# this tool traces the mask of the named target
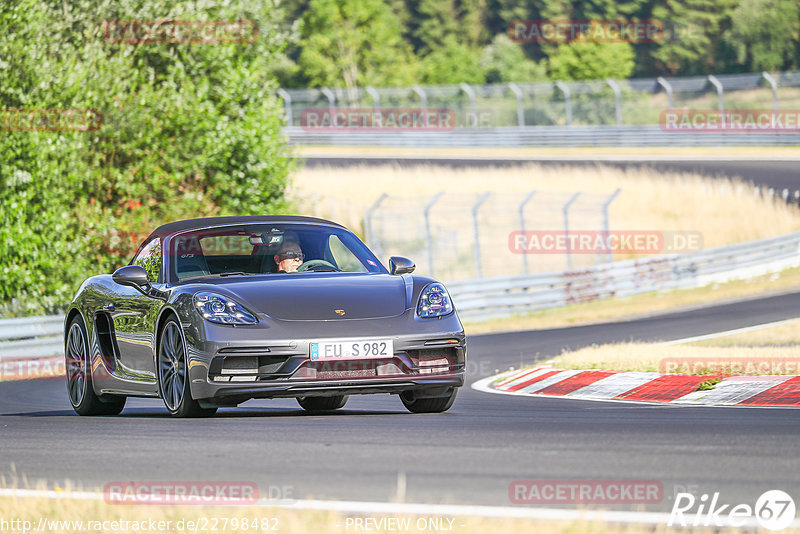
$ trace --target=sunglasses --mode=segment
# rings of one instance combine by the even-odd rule
[[[303,253],[299,252],[285,252],[287,253],[280,254],[280,257],[284,259],[298,259],[301,261],[303,261],[305,257]]]

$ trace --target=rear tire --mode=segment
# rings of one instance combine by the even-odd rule
[[[75,412],[82,416],[111,415],[117,415],[123,410],[127,398],[123,396],[98,396],[94,390],[89,356],[90,352],[85,324],[81,316],[77,315],[69,322],[65,347],[65,360],[67,389],[69,400]]]
[[[342,395],[341,396],[323,397],[297,397],[297,400],[301,407],[307,411],[331,411],[344,407],[348,399],[348,396]]]
[[[217,408],[202,408],[198,402],[192,398],[189,377],[185,339],[181,328],[176,318],[171,316],[160,332],[157,362],[158,390],[161,397],[171,415],[181,418],[210,417],[216,413]]]
[[[415,396],[413,390],[405,391],[400,394],[401,401],[408,410],[413,413],[440,413],[448,410],[453,405],[457,392],[457,388],[451,388],[444,396],[438,397],[421,398]]]

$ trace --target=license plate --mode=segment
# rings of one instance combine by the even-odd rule
[[[354,339],[352,340],[337,340],[314,342],[309,343],[310,360],[329,360],[363,358],[373,358],[392,357],[394,353],[393,348],[393,341],[390,339],[375,339],[365,340]]]

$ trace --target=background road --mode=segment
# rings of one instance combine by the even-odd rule
[[[462,389],[453,408],[443,415],[411,415],[394,396],[353,396],[343,411],[330,415],[305,415],[293,400],[251,401],[236,409],[222,409],[216,418],[205,420],[178,420],[170,418],[160,401],[131,400],[121,417],[79,418],[70,409],[62,379],[0,383],[0,474],[58,483],[68,480],[90,490],[112,481],[174,481],[193,480],[254,481],[264,493],[277,486],[292,488],[287,496],[382,501],[396,498],[398,472],[405,472],[407,502],[509,505],[508,485],[518,479],[551,480],[577,479],[656,480],[664,484],[665,500],[649,509],[670,511],[674,490],[721,491],[721,503],[751,503],[766,489],[781,488],[800,500],[798,441],[800,437],[800,409],[674,407],[503,396]],[[616,323],[549,330],[469,337],[470,382],[512,365],[528,364],[559,353],[562,348],[619,340],[668,340],[800,316],[800,293],[784,295]]]

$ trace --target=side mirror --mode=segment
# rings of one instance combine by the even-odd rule
[[[112,278],[114,282],[121,285],[130,286],[140,290],[149,287],[149,283],[147,273],[144,268],[138,265],[128,265],[117,270],[113,273]]]
[[[415,270],[415,265],[413,261],[404,257],[394,256],[389,259],[390,271],[391,275],[400,275],[404,274],[411,273]]]

